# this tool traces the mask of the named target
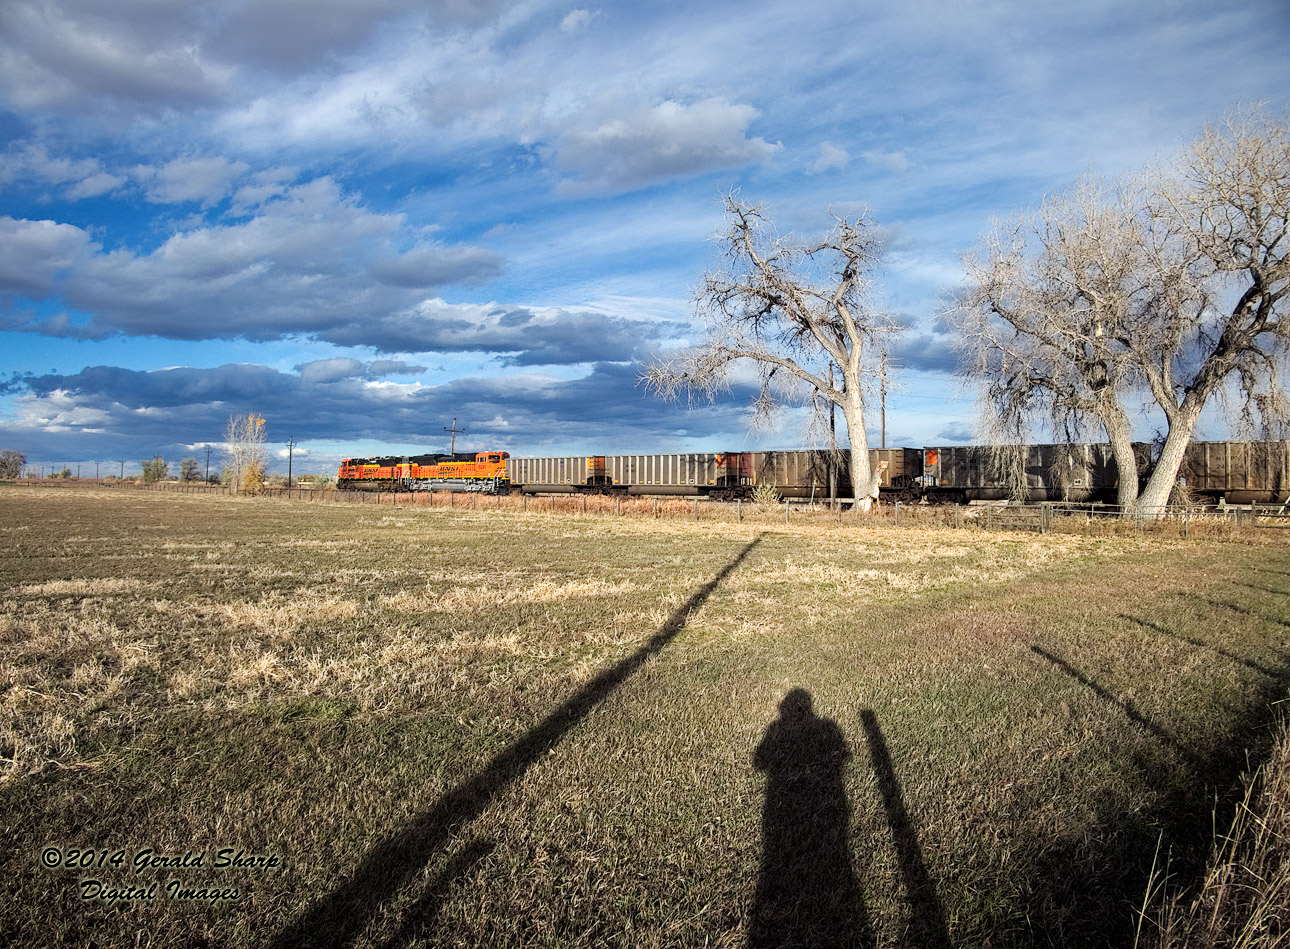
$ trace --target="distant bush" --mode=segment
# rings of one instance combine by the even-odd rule
[[[155,456],[151,460],[142,462],[142,479],[144,483],[154,483],[165,479],[169,477],[168,465],[161,456]]]
[[[239,492],[253,495],[261,493],[265,487],[266,479],[264,467],[259,461],[251,461],[245,465],[242,471],[239,487]]]
[[[23,453],[13,450],[0,451],[0,478],[7,479],[15,479],[20,477],[26,465],[26,457]]]

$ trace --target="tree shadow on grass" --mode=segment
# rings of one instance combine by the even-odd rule
[[[684,628],[691,613],[698,609],[761,541],[760,535],[746,546],[706,584],[674,612],[660,630],[631,655],[598,674],[537,725],[494,757],[480,772],[446,792],[433,807],[416,817],[391,837],[374,846],[355,871],[328,894],[319,898],[273,940],[274,948],[344,946],[360,935],[377,911],[450,842],[454,830],[483,813],[496,796],[522,776],[649,659],[661,651]],[[483,854],[467,849],[454,874],[451,865],[417,906],[416,917],[405,920],[400,936],[426,935],[428,925],[437,915],[454,878],[474,864]]]
[[[1283,675],[1283,671],[1266,666],[1226,649],[1193,637],[1186,636],[1159,623],[1126,614],[1120,614],[1120,618],[1134,623],[1163,635],[1224,657],[1232,661],[1270,678],[1278,678]]]
[[[1283,597],[1288,595],[1288,591],[1258,584],[1246,582],[1239,582],[1235,585],[1250,589],[1259,592],[1269,593]]]
[[[1130,700],[1114,694],[1099,684],[1067,661],[1036,645],[1031,645],[1030,650],[1046,660],[1109,704],[1118,708],[1132,721],[1179,755],[1196,774],[1203,773],[1205,763],[1199,760],[1195,752],[1183,745],[1172,735],[1159,725],[1139,712]]]
[[[1192,595],[1191,598],[1212,606],[1233,611],[1260,621],[1277,624],[1290,627],[1290,620],[1273,617],[1252,609],[1247,606],[1226,601]],[[1257,590],[1266,590],[1268,588],[1252,587]],[[1268,591],[1278,593],[1281,591]]]
[[[1231,740],[1202,750],[1190,748],[1138,711],[1131,701],[1108,690],[1070,663],[1034,644],[1030,649],[1115,708],[1177,754],[1186,765],[1186,772],[1169,778],[1155,770],[1143,772],[1144,782],[1160,796],[1158,802],[1143,811],[1098,810],[1096,822],[1104,828],[1098,835],[1105,843],[1090,848],[1084,839],[1057,846],[1035,867],[1034,878],[1051,880],[1051,899],[1060,909],[1056,942],[1068,945],[1127,942],[1135,921],[1127,916],[1124,895],[1139,896],[1148,888],[1148,876],[1166,853],[1173,885],[1186,887],[1199,881],[1213,845],[1212,827],[1226,825],[1240,795],[1239,776],[1251,763],[1264,757],[1266,740],[1258,735],[1268,718],[1270,698],[1282,694],[1290,679],[1290,666],[1272,667],[1259,665],[1206,643],[1185,638],[1158,624],[1126,615],[1122,618],[1210,650],[1241,664],[1267,679],[1243,713],[1234,713]],[[1215,606],[1237,609],[1231,604],[1205,600]]]

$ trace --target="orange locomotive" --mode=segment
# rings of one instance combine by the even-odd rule
[[[510,454],[502,451],[485,451],[470,455],[421,455],[409,457],[392,456],[344,459],[339,468],[337,482],[340,488],[353,490],[396,491],[448,490],[504,493],[510,489],[505,465]]]

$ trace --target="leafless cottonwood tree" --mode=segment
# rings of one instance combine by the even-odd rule
[[[836,217],[834,229],[819,243],[803,243],[769,233],[770,225],[761,208],[743,203],[733,194],[724,200],[728,226],[720,238],[727,266],[706,273],[696,296],[696,310],[705,323],[706,337],[700,345],[667,359],[656,360],[643,375],[648,390],[670,399],[686,392],[712,396],[729,385],[729,373],[736,364],[751,364],[758,371],[759,393],[754,406],[762,417],[772,414],[786,396],[806,394],[814,407],[818,424],[830,405],[840,408],[850,441],[850,472],[858,509],[867,511],[878,495],[879,475],[871,469],[864,419],[867,383],[877,376],[876,360],[881,335],[894,329],[889,320],[871,309],[867,297],[880,243],[870,222],[863,218],[854,221]]]
[[[967,371],[981,386],[983,403],[998,438],[1020,440],[1032,423],[1047,422],[1055,431],[1078,434],[1101,428],[1113,449],[1119,481],[1119,503],[1129,512],[1152,510],[1166,504],[1201,411],[1215,398],[1235,393],[1243,418],[1268,424],[1283,420],[1285,401],[1280,375],[1290,337],[1284,306],[1290,272],[1287,256],[1290,203],[1290,136],[1285,125],[1249,111],[1205,132],[1177,161],[1113,188],[1088,180],[1069,193],[1049,198],[1034,215],[996,226],[979,250],[965,259],[967,286],[953,315],[963,335]],[[1133,415],[1145,401],[1163,416],[1164,446],[1142,492],[1132,444]]]

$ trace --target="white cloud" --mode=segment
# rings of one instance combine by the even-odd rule
[[[78,200],[97,197],[114,191],[128,182],[127,176],[101,172],[90,175],[69,187],[65,192],[65,196],[70,200]]]
[[[150,111],[164,107],[215,103],[224,97],[229,71],[208,61],[185,36],[196,25],[197,7],[186,4],[113,4],[109,11],[98,3],[46,2],[39,0],[9,0],[0,7],[0,85],[9,101],[24,109],[66,105],[78,110],[88,109],[93,101],[125,101]]]
[[[834,145],[830,142],[826,141],[821,143],[818,157],[811,169],[812,173],[820,173],[827,170],[836,169],[845,169],[849,163],[850,157],[845,150]]]
[[[20,220],[5,216],[0,218],[0,300],[6,293],[38,297],[52,292],[59,280],[75,267],[88,261],[96,249],[87,232],[75,226],[46,220]]]
[[[870,165],[885,171],[903,173],[909,169],[909,161],[903,151],[883,152],[875,150],[862,151],[862,158]]]
[[[126,176],[107,172],[98,159],[73,159],[51,157],[43,145],[30,143],[0,156],[0,183],[21,182],[66,186],[61,193],[68,201],[96,197],[114,190],[127,182]]]
[[[562,21],[560,27],[561,31],[568,34],[576,33],[584,29],[589,25],[595,14],[585,9],[574,9],[567,14]]]
[[[747,127],[758,114],[755,108],[713,97],[690,104],[669,100],[650,107],[636,107],[604,119],[593,127],[567,131],[551,150],[556,167],[575,176],[561,181],[560,193],[575,195],[622,192],[678,177],[731,168],[769,159],[783,146],[747,135]]]
[[[480,248],[416,241],[402,214],[376,214],[342,192],[333,180],[324,178],[287,187],[241,222],[204,224],[174,233],[152,252],[104,251],[80,228],[55,222],[0,218],[0,291],[46,300],[93,316],[88,327],[9,314],[7,327],[84,337],[113,331],[178,339],[278,338],[285,334],[317,332],[402,311],[424,299],[427,291],[439,285],[495,274],[502,263],[496,255]],[[214,176],[176,174],[170,198],[218,194],[221,166]]]
[[[158,168],[140,167],[135,170],[135,177],[144,184],[147,201],[155,203],[171,203],[196,202],[208,205],[217,203],[229,195],[234,182],[246,175],[251,169],[245,162],[229,160],[220,156],[187,159],[175,159]]]

